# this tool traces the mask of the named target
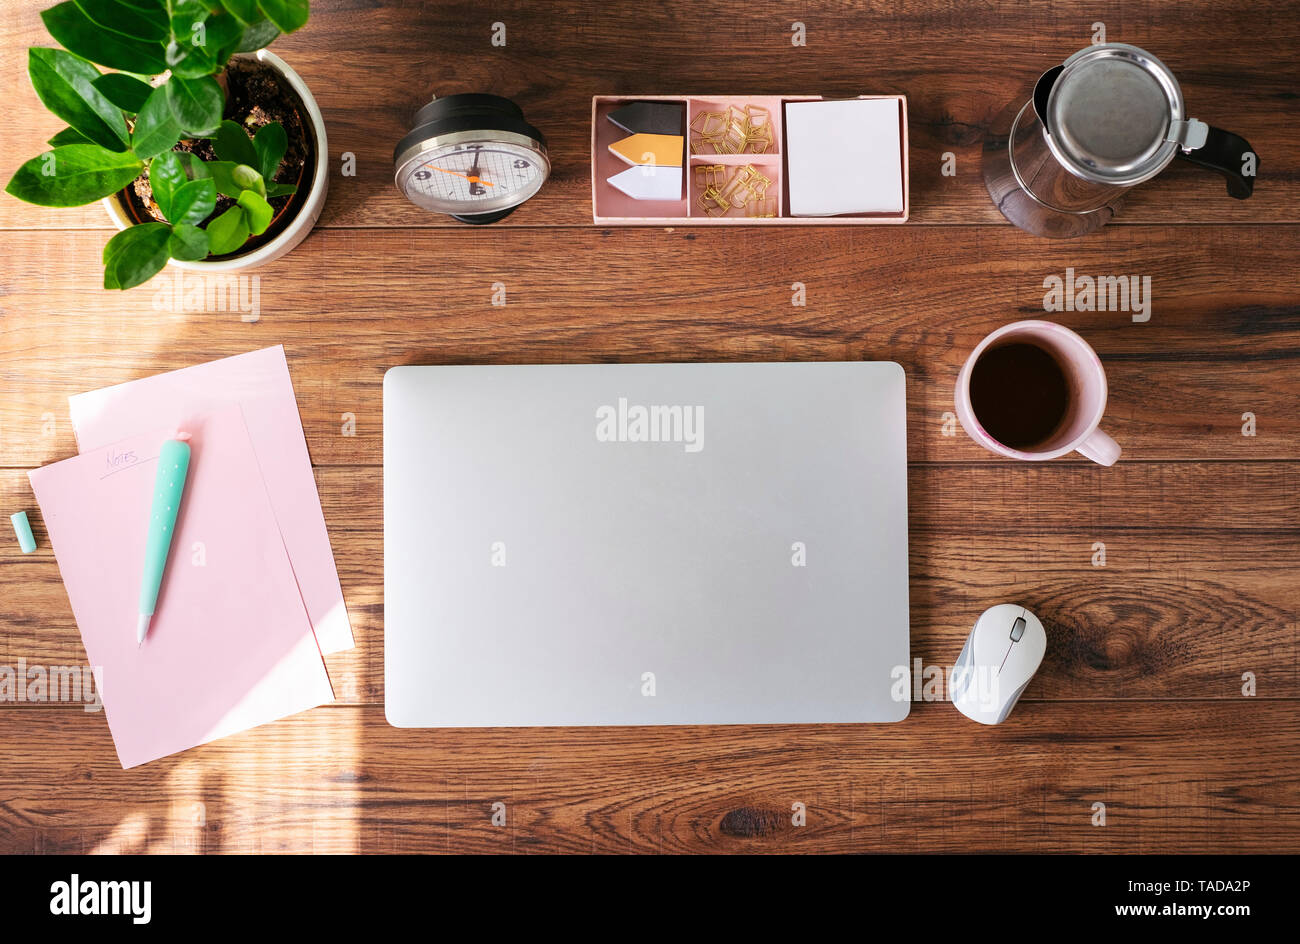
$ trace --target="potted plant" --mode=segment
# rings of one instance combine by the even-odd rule
[[[120,231],[104,247],[104,287],[126,289],[145,282],[167,264],[212,270],[248,268],[285,254],[305,238],[322,209],[327,185],[327,141],[320,111],[301,77],[264,47],[281,33],[299,29],[308,18],[308,0],[68,0],[41,13],[48,31],[61,48],[30,48],[28,74],[43,105],[69,125],[49,140],[50,149],[20,166],[5,190],[32,204],[60,207],[82,205],[101,199]]]

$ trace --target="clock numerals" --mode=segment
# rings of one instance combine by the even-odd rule
[[[520,159],[516,159],[513,163],[513,167],[517,169],[526,169],[531,165],[526,160]]]
[[[427,170],[417,170],[414,175],[415,179],[423,181],[432,178],[432,173]]]

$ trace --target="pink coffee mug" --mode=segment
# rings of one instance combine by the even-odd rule
[[[1104,466],[1114,465],[1122,450],[1113,438],[1098,428],[1107,402],[1107,381],[1100,359],[1088,343],[1074,331],[1052,322],[1040,320],[1025,320],[1006,325],[989,334],[973,350],[962,369],[956,387],[956,414],[966,432],[978,443],[993,452],[1012,458],[1035,461],[1048,460],[1075,451]],[[1029,449],[1014,448],[996,440],[978,420],[972,403],[971,382],[976,363],[989,350],[1016,342],[1031,344],[1047,352],[1063,372],[1067,389],[1065,412],[1055,431]]]

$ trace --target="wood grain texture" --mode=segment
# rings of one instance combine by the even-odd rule
[[[1094,22],[1106,23],[1107,39],[1145,47],[1168,63],[1179,80],[1192,115],[1245,136],[1260,155],[1262,175],[1254,197],[1245,203],[1229,199],[1218,176],[1179,164],[1133,194],[1119,220],[1142,222],[1300,222],[1300,130],[1284,119],[1300,86],[1300,28],[1289,0],[1259,0],[1245,12],[1224,0],[1069,0],[1048,5],[1002,0],[972,5],[951,0],[821,1],[787,7],[720,0],[705,18],[694,0],[647,4],[501,1],[488,8],[453,2],[338,0],[313,5],[309,25],[273,46],[310,85],[328,125],[334,194],[322,220],[325,226],[457,226],[406,204],[392,186],[392,149],[430,93],[489,90],[515,97],[548,138],[554,166],[552,179],[537,198],[502,226],[590,224],[590,107],[593,94],[748,92],[850,96],[868,92],[908,95],[913,218],[916,223],[1002,222],[984,190],[979,168],[982,132],[1007,104],[1026,101],[1037,76],[1092,40]],[[51,45],[37,15],[44,0],[21,0],[0,7],[0,80],[14,93],[0,118],[0,172],[7,176],[63,125],[43,111],[25,76],[27,45]],[[37,211],[7,198],[0,200],[0,227],[110,227],[100,208]],[[796,19],[807,26],[808,46],[791,46],[791,25]],[[342,154],[356,155],[356,177],[340,176]],[[506,47],[491,45],[493,22],[506,23]],[[956,177],[940,175],[943,153],[956,156]]]
[[[41,549],[31,556],[0,540],[0,664],[82,665],[85,656],[25,472],[75,453],[67,395],[277,343],[284,343],[358,646],[327,661],[340,703],[139,768],[120,771],[103,716],[71,705],[0,704],[0,852],[816,852],[821,851],[1300,852],[1300,131],[1285,119],[1300,85],[1300,8],[1283,0],[1237,8],[1220,0],[963,4],[945,0],[758,5],[636,4],[316,0],[308,27],[275,45],[312,86],[330,128],[331,193],[318,230],[289,257],[258,271],[259,320],[216,305],[187,311],[152,285],[121,294],[98,289],[107,221],[99,207],[53,212],[0,197],[0,509],[29,511]],[[1009,723],[985,730],[942,703],[919,701],[901,725],[416,731],[391,729],[383,718],[382,374],[397,363],[895,359],[907,370],[912,654],[928,667],[950,664],[977,614],[992,603],[1019,599],[1040,614],[1050,630],[1047,658]],[[589,97],[649,91],[900,93],[909,96],[913,223],[903,227],[600,230],[589,223]],[[1177,72],[1192,115],[1245,135],[1260,152],[1262,175],[1250,202],[1230,201],[1216,176],[1178,164],[1133,194],[1118,221],[1087,240],[1038,241],[1004,224],[983,190],[978,161],[983,130],[1047,68],[1086,43],[1099,20],[1110,38],[1150,48]],[[1051,313],[1101,352],[1112,388],[1105,426],[1126,449],[1112,470],[1077,459],[1014,465],[983,452],[944,420],[965,353],[987,332],[1010,320],[1043,315],[1044,277],[1078,273],[1151,277],[1151,320],[1120,311]],[[501,225],[475,230],[414,209],[391,186],[391,147],[429,91],[491,90],[516,97],[549,138],[556,171],[541,194]],[[11,95],[0,117],[0,173],[7,175],[61,125],[42,110],[25,77],[26,46],[50,44],[37,15],[51,0],[0,5],[0,78]],[[808,47],[788,43],[793,20],[807,24]],[[488,43],[496,21],[507,23],[506,49]],[[807,826],[791,825],[791,804],[807,804]],[[356,177],[339,174],[343,152],[356,155]],[[940,176],[941,154],[951,151],[957,175]],[[1093,803],[1106,803],[1107,826],[1093,826]],[[490,824],[494,802],[506,803],[505,826]],[[807,305],[791,305],[794,282],[805,284]],[[1245,413],[1254,414],[1258,435],[1242,436]],[[499,281],[508,304],[490,304]]]
[[[1049,630],[1048,656],[1025,696],[1048,700],[1148,698],[1241,698],[1243,672],[1254,673],[1259,699],[1299,698],[1300,562],[1300,470],[1292,463],[1215,463],[1124,463],[1112,470],[1056,462],[1048,466],[915,464],[909,477],[912,656],[927,665],[951,666],[974,620],[991,600],[1018,600],[1042,617]],[[381,704],[383,696],[383,534],[379,468],[350,466],[319,469],[319,486],[358,646],[326,660],[342,703]],[[39,516],[31,513],[40,551],[24,556],[11,541],[0,547],[0,572],[7,587],[5,636],[0,641],[0,664],[80,665],[85,655]],[[0,472],[2,508],[31,504],[24,472]],[[1094,566],[1094,542],[1105,544],[1105,567]],[[1024,515],[1025,496],[1032,496],[1033,515]]]
[[[316,232],[289,257],[258,270],[260,321],[244,324],[238,311],[173,311],[173,272],[128,293],[86,292],[98,277],[100,237],[93,233],[7,233],[9,252],[45,264],[7,269],[0,281],[8,387],[0,420],[0,465],[33,465],[75,449],[66,409],[67,395],[275,343],[285,343],[314,462],[380,462],[381,395],[383,371],[396,364],[596,361],[892,359],[908,372],[909,456],[914,459],[1002,462],[961,435],[943,436],[943,413],[952,410],[955,378],[970,349],[992,329],[1016,318],[1044,316],[1044,278],[1067,272],[1150,277],[1150,321],[1135,324],[1132,312],[1062,312],[1049,315],[1081,332],[1102,355],[1112,387],[1106,425],[1133,459],[1274,459],[1300,456],[1300,415],[1294,407],[1300,366],[1297,249],[1300,227],[1112,227],[1087,240],[1053,243],[1000,227],[844,227],[810,235],[797,229],[751,232],[576,229],[511,231],[327,230]],[[1256,414],[1257,436],[1240,435],[1245,411]],[[356,436],[341,436],[344,412],[356,417]],[[795,282],[806,286],[806,306],[791,305]],[[493,285],[506,289],[505,307],[492,306]]]
[[[0,741],[24,744],[0,768],[0,848],[24,852],[816,852],[1151,852],[1278,852],[1300,846],[1300,777],[1293,758],[1300,724],[1296,703],[1134,702],[1058,708],[1028,701],[1008,725],[976,729],[947,704],[920,705],[898,725],[524,729],[415,731],[390,728],[378,708],[320,709],[126,772],[119,770],[103,719],[74,709],[0,711]],[[806,805],[806,826],[792,825],[794,803]],[[1094,803],[1105,804],[1106,826],[1093,825]],[[491,825],[494,803],[505,803],[503,826]]]

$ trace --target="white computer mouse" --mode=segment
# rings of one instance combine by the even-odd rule
[[[1046,635],[1041,621],[1024,606],[1017,604],[1000,604],[989,608],[979,617],[949,675],[949,692],[954,705],[965,715],[983,724],[998,724],[1005,720],[1039,667],[1046,651]]]

